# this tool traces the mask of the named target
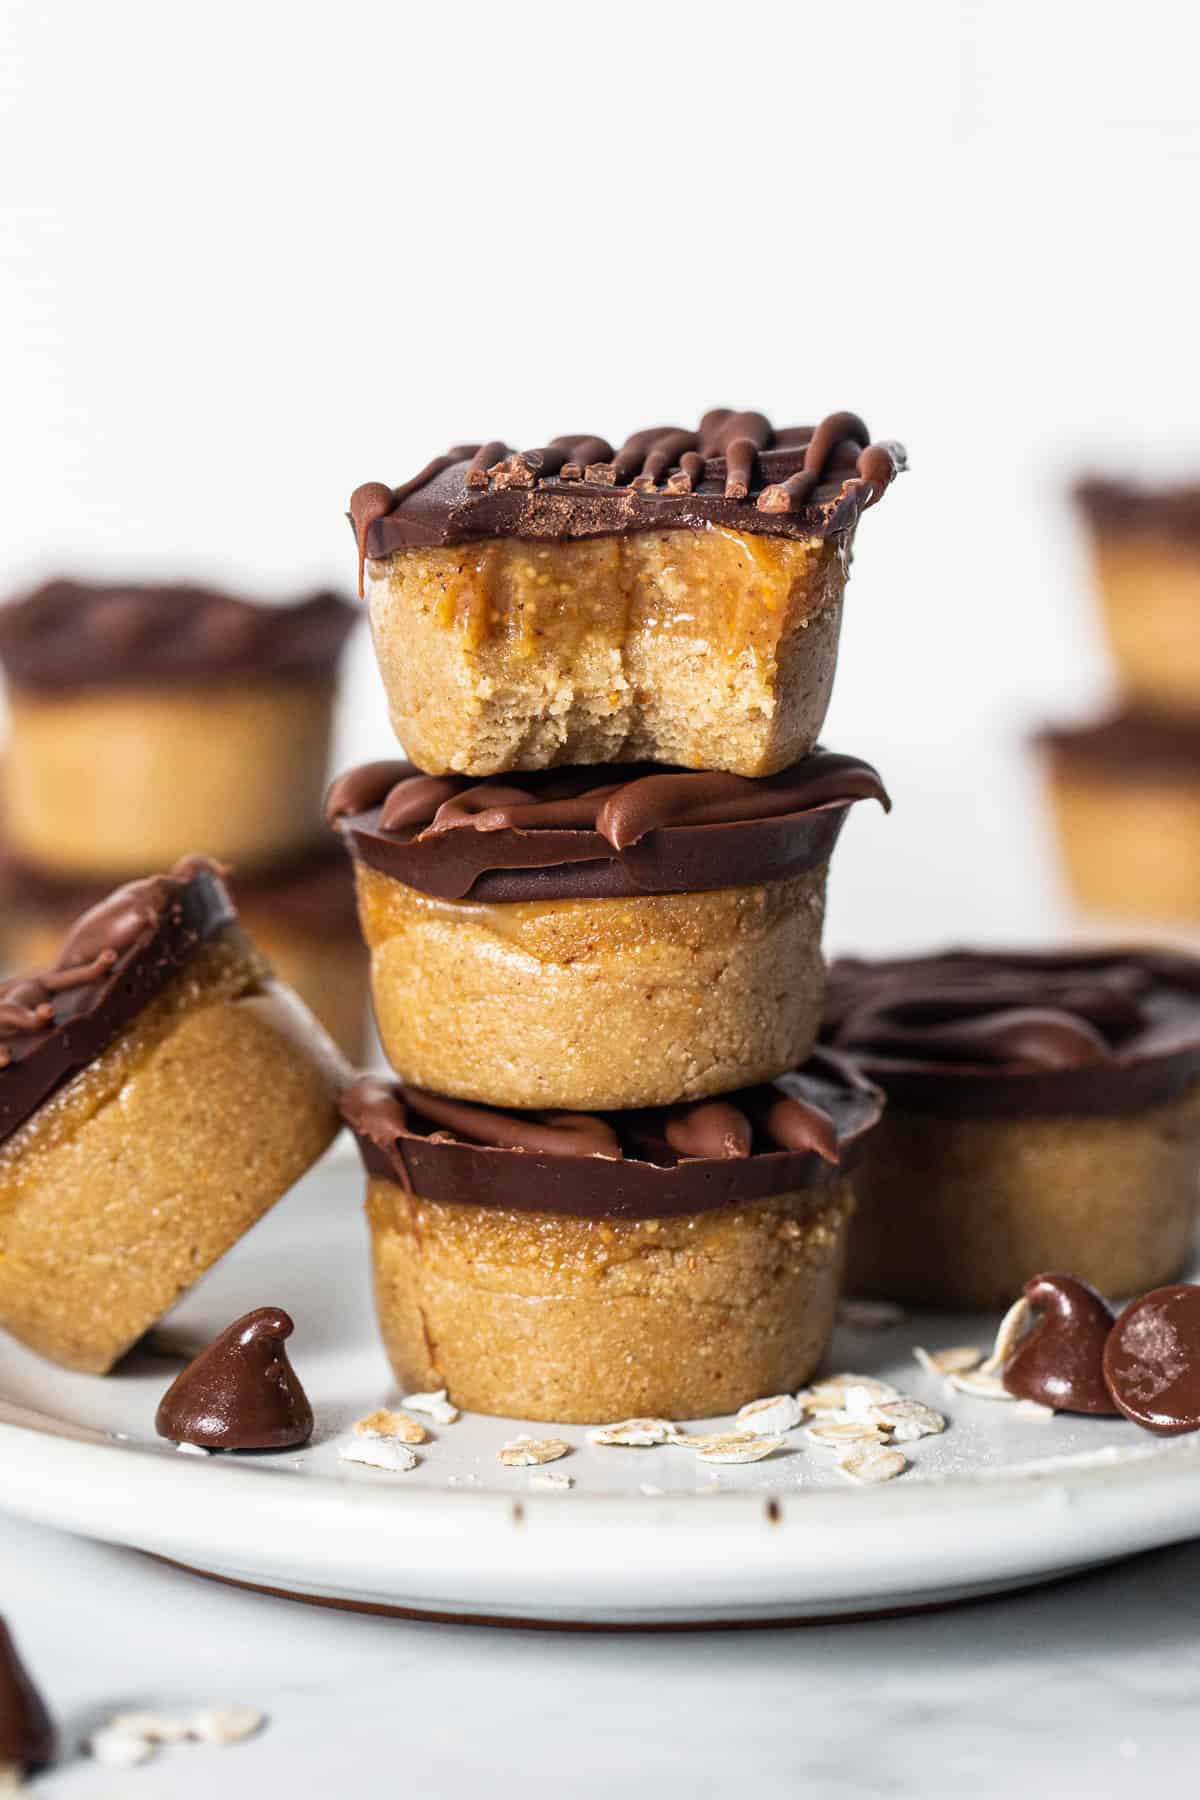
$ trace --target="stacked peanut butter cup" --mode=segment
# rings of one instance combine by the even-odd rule
[[[333,784],[326,810],[353,861],[377,1024],[396,1081],[360,1078],[342,1103],[366,1164],[379,1316],[390,1359],[404,1389],[448,1387],[456,1403],[479,1411],[569,1422],[714,1415],[807,1380],[825,1350],[839,1290],[854,1156],[882,1110],[879,1092],[836,1053],[814,1051],[825,992],[821,937],[827,867],[848,810],[860,799],[888,800],[870,765],[817,746],[833,681],[842,598],[856,526],[904,464],[899,446],[875,443],[854,414],[778,431],[761,414],[712,411],[697,428],[640,430],[618,449],[598,437],[566,436],[522,452],[497,441],[454,448],[397,489],[370,482],[352,495],[350,515],[393,727],[410,760],[368,763]]]
[[[361,1060],[366,1018],[365,969],[344,862],[320,828],[320,801],[326,781],[338,661],[356,612],[341,599],[325,592],[282,606],[262,605],[200,587],[90,584],[57,579],[0,608],[0,659],[7,679],[10,723],[2,780],[6,959],[12,967],[37,967],[53,958],[75,917],[101,900],[114,885],[171,865],[200,845],[232,867],[232,885],[242,918],[281,973],[312,1007],[350,1058]]]
[[[1066,876],[1083,912],[1099,919],[1134,921],[1193,945],[1200,936],[1200,483],[1155,488],[1107,478],[1079,483],[1075,497],[1090,540],[1101,612],[1121,690],[1116,707],[1095,719],[1045,730],[1039,737]]]

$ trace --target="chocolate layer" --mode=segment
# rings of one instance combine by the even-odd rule
[[[1136,534],[1176,537],[1186,541],[1193,551],[1200,543],[1200,481],[1155,486],[1124,480],[1094,477],[1079,482],[1074,491],[1075,500],[1086,520],[1097,533]]]
[[[403,761],[364,764],[334,782],[325,811],[354,857],[411,887],[439,898],[497,903],[706,891],[783,879],[819,866],[828,860],[850,805],[867,797],[891,807],[877,772],[865,762],[819,749],[788,770],[760,779],[703,771],[681,771],[650,764],[569,768],[477,780],[463,776],[430,777]]]
[[[1182,778],[1192,784],[1200,771],[1200,721],[1188,715],[1158,714],[1127,708],[1089,725],[1046,728],[1034,739],[1038,747],[1060,765],[1098,772],[1111,779],[1135,782]]]
[[[352,874],[338,845],[323,843],[296,856],[244,873],[223,865],[221,872],[236,906],[247,913],[269,913],[280,922],[313,937],[358,939],[358,918]],[[0,899],[13,909],[42,912],[53,917],[74,916],[100,902],[111,890],[110,885],[64,878],[6,855],[0,850]]]
[[[827,536],[849,531],[907,463],[902,445],[872,441],[865,423],[852,412],[834,413],[817,425],[775,429],[762,414],[717,409],[706,414],[696,430],[658,426],[633,433],[618,452],[602,437],[569,434],[523,452],[499,442],[457,446],[397,489],[375,481],[357,488],[348,510],[362,560],[382,558],[399,551],[497,537],[562,540],[722,525],[744,532],[791,537]]]
[[[60,578],[0,608],[0,660],[10,681],[25,689],[55,691],[112,686],[209,683],[237,675],[253,680],[332,680],[344,642],[359,614],[332,592],[321,592],[291,604],[255,603],[201,587],[181,585],[89,584]]]
[[[882,1115],[883,1095],[839,1056],[818,1052],[803,1069],[769,1084],[681,1107],[595,1114],[505,1112],[432,1095],[415,1088],[362,1076],[342,1097],[342,1112],[355,1135],[366,1170],[428,1200],[570,1216],[639,1219],[705,1211],[801,1190],[826,1188],[846,1173],[862,1140]]]
[[[1117,950],[1076,953],[980,953],[963,951],[892,961],[839,960],[830,968],[822,1041],[854,1059],[896,1106],[948,1117],[1004,1117],[1125,1114],[1166,1103],[1200,1079],[1200,960],[1180,953]]]
[[[201,857],[188,857],[170,873],[126,884],[78,919],[52,969],[0,982],[0,1141],[8,1137],[60,1087],[98,1057],[192,959],[204,943],[235,922],[235,912],[216,865]]]

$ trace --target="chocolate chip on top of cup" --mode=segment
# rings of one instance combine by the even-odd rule
[[[847,1268],[850,1291],[920,1305],[974,1307],[1001,1305],[1038,1269],[1069,1268],[1104,1292],[1136,1292],[1176,1275],[1188,1256],[1200,1135],[1200,960],[1181,954],[1118,950],[1089,952],[950,953],[877,962],[844,958],[831,968],[821,1039],[850,1055],[889,1095],[889,1111],[858,1176],[860,1208]]]

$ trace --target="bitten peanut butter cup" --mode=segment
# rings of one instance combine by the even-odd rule
[[[432,773],[458,772],[478,776],[559,765],[653,761],[760,776],[785,768],[813,747],[825,717],[836,661],[842,597],[857,522],[906,464],[900,445],[874,442],[858,415],[840,411],[816,425],[777,429],[760,413],[715,409],[694,430],[663,426],[634,432],[618,450],[601,437],[571,433],[525,451],[497,441],[455,448],[397,488],[371,481],[354,491],[349,510],[394,730],[415,764]]]
[[[488,1105],[610,1108],[670,1104],[773,1078],[808,1057],[819,1021],[824,979],[820,942],[828,861],[850,806],[864,798],[889,803],[876,771],[854,758],[819,751],[787,771],[756,781],[733,775],[642,766],[553,770],[512,778],[425,777],[407,763],[369,764],[342,777],[329,792],[327,812],[354,859],[376,1018],[389,1060],[402,1079]]]
[[[345,1065],[301,1003],[279,984],[240,927],[216,864],[193,856],[168,873],[125,885],[77,920],[52,967],[0,984],[0,1323],[38,1353],[69,1367],[102,1374],[281,1196],[327,1146],[337,1130],[336,1096]]]
[[[1193,715],[1200,707],[1200,482],[1155,486],[1095,477],[1078,484],[1075,499],[1089,532],[1103,617],[1123,687],[1137,708]]]
[[[1178,1272],[1190,1249],[1200,1138],[1200,960],[1176,954],[1116,951],[1084,953],[951,953],[884,962],[842,959],[830,971],[822,1040],[849,1056],[888,1094],[888,1114],[868,1149],[857,1182],[860,1206],[849,1248],[848,1285],[853,1292],[925,1306],[999,1307],[1039,1270],[1070,1269],[1102,1292],[1127,1293],[1153,1286]]]
[[[458,1405],[526,1418],[603,1422],[631,1416],[700,1417],[733,1409],[752,1398],[801,1385],[816,1367],[829,1336],[838,1291],[853,1164],[882,1110],[878,1091],[835,1056],[822,1056],[780,1081],[694,1105],[605,1114],[499,1111],[364,1077],[347,1090],[342,1105],[366,1166],[378,1314],[388,1355],[404,1389],[447,1387]]]
[[[195,844],[246,867],[290,856],[312,844],[326,772],[337,664],[356,612],[333,594],[323,593],[290,605],[257,604],[202,588],[88,584],[57,580],[0,609],[0,657],[9,687],[10,731],[3,766],[3,803],[7,844],[13,855],[51,875],[112,882],[144,869],[169,865]]]

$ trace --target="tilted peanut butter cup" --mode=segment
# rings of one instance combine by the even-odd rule
[[[299,1177],[331,1142],[338,1126],[336,1095],[349,1074],[330,1041],[298,1000],[281,986],[240,927],[216,864],[193,856],[168,873],[125,885],[77,920],[52,967],[0,984],[0,1324],[40,1354],[71,1368],[103,1374]]]

